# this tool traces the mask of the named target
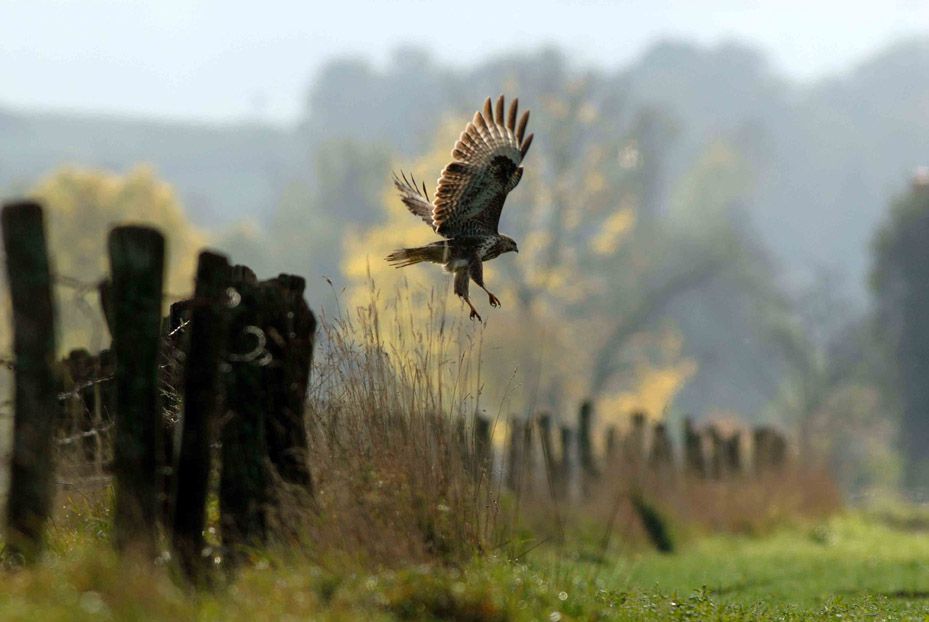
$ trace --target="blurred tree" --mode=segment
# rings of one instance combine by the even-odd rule
[[[108,271],[106,244],[108,230],[115,224],[128,222],[150,224],[162,230],[167,238],[166,290],[168,298],[185,295],[191,290],[197,253],[206,243],[206,237],[189,223],[171,187],[157,178],[153,170],[147,167],[138,167],[123,175],[97,170],[66,168],[52,174],[40,182],[30,194],[46,204],[49,246],[57,281],[62,349],[81,347],[100,348],[105,346],[102,319],[96,295],[96,284]]]
[[[910,192],[895,203],[888,219],[876,237],[874,265],[871,282],[875,297],[877,328],[886,349],[888,368],[892,370],[891,386],[902,415],[900,428],[901,442],[904,458],[904,483],[911,488],[929,486],[929,370],[929,180],[926,175],[918,175],[914,181]]]
[[[540,407],[568,413],[581,397],[608,398],[628,406],[637,400],[661,413],[693,369],[692,362],[680,358],[680,341],[673,326],[659,322],[671,301],[720,273],[731,254],[728,244],[679,235],[655,218],[638,219],[644,201],[654,208],[661,200],[643,196],[655,190],[662,168],[661,147],[656,139],[646,158],[639,151],[643,135],[670,136],[662,114],[641,114],[625,129],[620,98],[600,91],[596,79],[580,78],[565,82],[560,75],[538,77],[544,83],[554,82],[556,87],[522,106],[531,108],[538,138],[520,186],[509,196],[500,229],[520,241],[520,256],[504,256],[485,267],[485,278],[503,299],[504,311],[491,313],[483,342],[494,346],[486,361],[488,387],[497,395],[506,394],[516,410],[531,412]],[[370,299],[368,276],[372,275],[380,291],[393,292],[405,282],[439,284],[439,291],[448,291],[450,279],[435,266],[417,266],[398,271],[388,267],[382,257],[395,247],[417,245],[434,239],[436,235],[404,209],[390,188],[386,193],[387,221],[347,243],[343,270],[353,285],[349,290],[349,305],[362,306]],[[409,168],[418,179],[429,179],[447,163],[448,152],[465,120],[458,118],[445,124],[430,155]],[[418,290],[424,311],[434,312],[429,285]],[[513,86],[520,94],[533,87]]]
[[[269,257],[276,271],[288,271],[303,275],[310,279],[309,295],[314,303],[320,302],[318,283],[323,277],[331,278],[339,273],[343,237],[352,233],[363,223],[378,222],[382,217],[381,196],[384,180],[389,178],[389,159],[384,150],[372,145],[366,145],[348,140],[323,142],[315,151],[315,184],[311,187],[304,183],[291,183],[285,191],[268,229],[267,243]]]

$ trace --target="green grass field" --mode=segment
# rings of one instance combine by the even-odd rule
[[[425,566],[368,574],[345,560],[309,561],[284,553],[254,560],[230,585],[197,594],[177,586],[164,568],[153,571],[118,562],[98,536],[55,537],[46,560],[31,570],[7,570],[0,579],[0,620],[145,619],[259,620],[280,619],[347,620],[370,619],[545,620],[813,620],[929,620],[929,525],[919,519],[849,512],[818,525],[786,529],[765,537],[712,536],[691,541],[676,555],[618,553],[605,559],[576,553],[578,547],[541,545],[516,562],[492,554],[457,568]]]

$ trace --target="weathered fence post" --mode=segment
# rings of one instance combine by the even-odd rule
[[[585,400],[580,407],[578,415],[578,451],[582,477],[581,482],[584,495],[589,496],[592,492],[591,488],[598,477],[599,472],[595,464],[592,444],[593,406],[591,401]]]
[[[640,411],[636,411],[631,414],[631,428],[627,434],[623,444],[623,458],[633,481],[641,480],[645,470],[647,421],[646,414]]]
[[[766,426],[757,426],[753,431],[753,458],[756,475],[762,475],[771,472],[776,472],[784,467],[787,459],[787,440],[782,434],[773,428]]]
[[[316,318],[304,300],[305,280],[297,276],[282,274],[275,278],[260,284],[268,305],[264,328],[267,338],[267,348],[273,359],[265,368],[269,393],[272,400],[267,414],[266,429],[269,456],[283,482],[300,486],[312,494],[312,479],[308,462],[309,446],[304,411],[315,339]]]
[[[490,427],[490,421],[486,418],[476,412],[474,416],[473,439],[473,466],[475,480],[483,477],[485,473],[489,473],[492,467],[491,460]]]
[[[158,368],[165,246],[164,237],[155,229],[138,226],[120,226],[110,232],[108,245],[112,276],[113,349],[116,357],[116,428],[114,454],[115,488],[114,538],[116,546],[122,550],[131,548],[151,557],[156,552],[157,520],[159,513],[159,442],[161,413],[159,405]]]
[[[688,417],[683,421],[684,435],[683,443],[684,445],[684,462],[685,472],[690,475],[701,478],[706,478],[706,469],[701,439],[700,434],[696,431],[692,418]]]
[[[724,444],[722,434],[716,425],[709,425],[706,430],[706,434],[710,447],[708,464],[709,478],[718,480],[724,476]]]
[[[42,209],[34,201],[6,204],[2,211],[2,230],[11,300],[14,337],[15,370],[13,447],[10,474],[10,485],[7,503],[7,526],[6,547],[9,554],[22,557],[25,561],[33,561],[42,550],[44,527],[51,510],[53,491],[53,437],[58,409],[56,390],[58,384],[54,370],[56,344],[55,335],[55,311],[51,288],[50,262],[48,257]]]
[[[202,579],[203,568],[201,551],[204,547],[203,535],[211,460],[210,443],[221,400],[220,364],[226,337],[226,289],[229,277],[229,264],[224,256],[209,252],[202,252],[199,257],[193,303],[190,308],[189,346],[185,364],[183,410],[180,442],[175,471],[175,486],[172,523],[172,542],[182,567],[189,576],[196,580]]]
[[[659,477],[665,479],[674,472],[674,451],[666,427],[664,423],[659,422],[654,425],[653,430],[651,450],[649,456],[649,467],[652,472]]]
[[[570,492],[570,487],[571,475],[573,467],[572,452],[574,448],[574,431],[569,427],[565,425],[560,425],[560,439],[561,447],[558,481],[559,488],[558,493],[559,498],[566,499]]]
[[[742,435],[741,431],[737,430],[724,440],[723,446],[725,461],[725,471],[728,477],[741,477],[744,472],[744,467],[742,453]]]
[[[228,346],[229,372],[226,379],[226,420],[222,428],[222,473],[220,487],[221,522],[223,542],[233,554],[238,547],[259,545],[267,541],[268,507],[271,499],[269,464],[265,426],[265,413],[270,403],[261,367],[269,363],[270,355],[267,349],[267,336],[261,328],[262,294],[254,274],[245,266],[234,266],[230,283],[235,290],[235,303],[230,312]]]
[[[605,460],[608,465],[613,465],[617,458],[618,445],[617,434],[617,430],[615,425],[611,425],[607,428],[605,442]]]

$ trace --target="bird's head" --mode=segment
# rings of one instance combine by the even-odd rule
[[[519,252],[518,247],[516,241],[511,238],[507,236],[501,236],[502,240],[502,253],[510,252],[510,251],[518,253]]]

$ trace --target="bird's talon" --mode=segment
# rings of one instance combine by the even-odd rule
[[[495,295],[491,294],[489,294],[489,302],[492,307],[496,308],[501,306],[501,302],[500,301]]]
[[[476,318],[479,322],[483,322],[481,317],[478,313],[477,311],[472,309],[470,313],[470,319],[473,319],[472,320]]]

